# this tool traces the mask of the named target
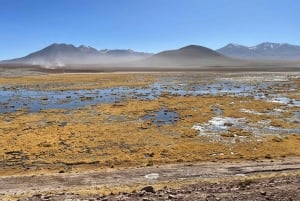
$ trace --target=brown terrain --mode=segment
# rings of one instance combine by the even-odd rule
[[[246,200],[251,200],[255,198],[259,200],[298,200],[300,196],[292,194],[299,191],[299,170],[300,161],[296,158],[274,162],[266,161],[234,163],[199,163],[164,165],[161,166],[99,171],[92,171],[81,173],[63,173],[47,175],[40,175],[5,177],[1,178],[1,193],[7,197],[12,199],[15,195],[28,198],[22,198],[19,200],[74,200],[78,199],[87,200]]]

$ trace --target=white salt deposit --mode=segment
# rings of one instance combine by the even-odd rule
[[[258,115],[262,115],[264,114],[253,110],[244,109],[240,109],[240,112],[252,114]]]
[[[150,179],[156,179],[160,176],[159,175],[158,173],[153,173],[145,175],[145,178]]]

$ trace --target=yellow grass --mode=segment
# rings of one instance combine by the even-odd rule
[[[250,135],[247,141],[229,145],[221,142],[210,142],[198,135],[198,131],[192,129],[193,124],[206,122],[215,115],[211,110],[211,105],[219,104],[224,110],[224,116],[241,117],[246,117],[253,121],[265,118],[275,121],[281,121],[269,116],[258,117],[240,112],[240,107],[262,112],[266,109],[276,108],[278,104],[243,98],[227,97],[195,96],[177,97],[169,96],[150,101],[134,100],[129,100],[120,105],[110,104],[103,104],[72,110],[47,110],[36,113],[27,113],[21,112],[9,115],[5,114],[0,116],[1,123],[0,128],[0,159],[5,168],[1,169],[1,174],[11,174],[38,171],[70,171],[81,168],[88,169],[115,167],[122,167],[143,166],[166,163],[224,160],[245,160],[266,158],[274,158],[300,155],[300,135],[291,135],[277,141],[275,137],[266,137],[258,141]],[[159,111],[163,105],[179,113],[180,119],[176,124],[166,125],[159,127],[149,121],[143,121],[141,117],[151,111]],[[232,132],[243,135],[242,131],[232,129]],[[283,127],[296,127],[289,124],[282,124]],[[62,122],[67,122],[67,126],[62,126]]]

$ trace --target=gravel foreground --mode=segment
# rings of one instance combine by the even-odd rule
[[[109,201],[132,200],[137,201],[173,200],[196,200],[215,201],[220,200],[224,201],[239,200],[272,200],[281,201],[287,200],[291,201],[293,200],[297,201],[300,200],[300,176],[288,176],[254,180],[255,179],[248,179],[230,182],[212,183],[203,182],[182,187],[178,189],[173,189],[165,188],[157,191],[151,186],[146,186],[139,191],[135,191],[131,193],[113,194],[105,196],[103,195],[83,196],[78,194],[67,194],[63,193],[53,194],[36,194],[29,198],[18,200],[27,201],[35,201],[42,200],[46,201],[75,200],[85,200],[92,201],[96,200]]]

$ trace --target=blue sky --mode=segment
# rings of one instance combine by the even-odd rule
[[[192,44],[202,45],[213,49],[217,49],[231,42],[243,44],[251,46],[264,41],[277,42],[286,42],[300,45],[300,0],[294,0],[0,0],[0,60],[23,56],[53,43],[69,43],[77,46],[83,44],[92,46],[98,49],[108,48],[133,49],[138,51],[155,52],[168,49],[173,49]]]

